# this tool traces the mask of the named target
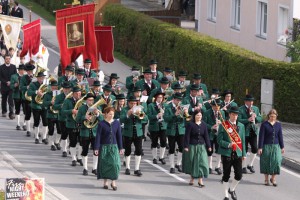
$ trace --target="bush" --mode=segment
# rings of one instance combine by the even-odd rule
[[[106,6],[104,12],[104,24],[109,25],[114,25],[115,50],[120,52],[126,56],[146,65],[148,65],[149,59],[156,58],[159,62],[159,66],[161,70],[165,67],[171,67],[177,71],[184,68],[189,74],[189,79],[194,72],[200,72],[209,88],[232,89],[235,93],[235,99],[240,105],[242,104],[246,89],[257,98],[256,104],[260,106],[260,90],[261,78],[266,78],[273,79],[275,83],[274,106],[280,114],[280,119],[287,122],[300,123],[300,118],[299,114],[300,106],[299,96],[300,90],[300,64],[293,64],[276,61],[263,57],[234,45],[206,36],[165,23],[119,5],[113,4]]]

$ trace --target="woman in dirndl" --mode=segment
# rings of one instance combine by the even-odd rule
[[[202,117],[201,110],[195,110],[193,116],[193,120],[187,124],[186,129],[184,140],[183,166],[183,172],[192,176],[190,180],[189,185],[194,185],[194,179],[198,179],[198,184],[200,188],[204,187],[203,181],[203,177],[207,178],[209,171],[208,161],[207,154],[207,149],[211,151],[211,147],[209,138],[208,133],[207,126],[204,121],[201,121]]]
[[[284,153],[284,147],[282,130],[281,123],[277,119],[278,114],[276,110],[272,109],[267,116],[268,120],[262,123],[260,129],[259,135],[258,150],[258,154],[260,154],[260,172],[265,175],[265,184],[266,186],[270,185],[269,180],[269,175],[271,175],[270,181],[273,186],[277,186],[276,178],[275,176],[280,174],[280,170],[282,158],[282,154]]]
[[[95,152],[94,150],[95,156],[99,154],[98,158],[97,179],[104,179],[104,184],[103,188],[108,190],[108,179],[112,180],[111,187],[113,190],[117,190],[116,182],[115,182],[118,178],[121,166],[120,163],[120,158],[119,154],[123,154],[124,151],[122,145],[122,141],[121,126],[119,121],[114,119],[114,115],[115,111],[113,107],[106,107],[104,106],[103,110],[104,120],[98,123],[97,133],[95,141]]]

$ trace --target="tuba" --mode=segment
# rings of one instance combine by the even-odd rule
[[[43,98],[46,93],[47,93],[48,87],[46,84],[42,84],[39,88],[38,90],[41,90],[43,94],[41,95],[43,96],[36,95],[35,100],[36,103],[38,104],[42,104],[43,102]]]
[[[84,125],[89,129],[90,129],[94,128],[97,124],[98,122],[97,117],[94,113],[94,110],[98,109],[96,108],[104,104],[106,104],[106,101],[102,98],[100,99],[89,108],[88,109],[87,113],[85,114],[90,115],[92,116],[91,120],[86,120],[84,121]]]
[[[40,65],[41,64],[37,64],[37,68],[34,74],[34,77],[37,77],[38,73],[48,71],[49,69]]]
[[[84,96],[80,98],[76,103],[74,107],[75,110],[78,110],[81,105],[83,104],[84,98],[86,96]],[[76,114],[72,114],[72,118],[76,121],[77,120],[75,120],[77,115]],[[66,95],[69,96],[69,95],[70,94]]]

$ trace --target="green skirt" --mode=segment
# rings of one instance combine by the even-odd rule
[[[103,145],[101,149],[100,154],[98,157],[98,166],[97,171],[98,173],[97,178],[100,179],[104,179],[117,180],[118,178],[121,166],[120,161],[119,150],[117,145],[115,144],[106,144],[108,145]]]
[[[189,146],[189,150],[188,152],[184,151],[183,154],[183,165],[182,165],[184,173],[189,174],[194,178],[198,178],[207,177],[209,172],[208,160],[207,153],[205,145],[191,145]]]
[[[271,175],[276,174],[280,174],[280,169],[282,160],[282,156],[280,146],[277,144],[267,144],[269,145],[264,145],[263,148],[262,154],[260,158],[260,173],[265,174]]]

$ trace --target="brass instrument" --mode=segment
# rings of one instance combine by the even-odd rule
[[[132,109],[133,113],[133,115],[137,117],[141,120],[144,119],[145,115],[144,110],[143,112],[144,107],[140,105],[136,105],[138,106],[134,106]]]
[[[34,77],[37,77],[38,73],[42,72],[42,73],[49,70],[47,69],[49,68],[44,67],[39,64],[37,64],[37,68],[35,72]]]
[[[226,105],[221,108],[221,110],[223,110],[229,106],[230,106],[230,105],[234,100],[235,99],[232,100]]]
[[[124,93],[122,90],[122,88],[118,85],[116,84],[114,89],[114,93],[117,95]],[[117,89],[120,88],[120,90]]]
[[[53,107],[53,105],[51,105],[50,108],[51,112],[55,114],[56,114],[60,111],[57,110],[54,110]],[[54,101],[54,103],[57,95],[55,95],[54,97],[53,95],[51,102]],[[63,88],[62,88],[58,91],[62,92],[63,90]]]
[[[220,99],[221,97],[220,96],[216,97],[215,95],[211,95],[211,98],[208,100],[203,102],[202,104],[204,105],[205,103],[209,103],[213,100]]]
[[[161,105],[160,103],[158,107],[159,109],[159,113],[163,114],[162,115],[158,120],[158,122],[160,122],[164,121],[163,117],[164,111],[163,103],[161,103]]]
[[[174,91],[174,90],[169,87],[165,90],[165,92],[164,101],[162,102],[167,102],[167,99],[171,96],[173,95]]]
[[[84,123],[85,126],[90,129],[94,128],[98,123],[97,117],[94,112],[94,110],[96,110],[98,106],[100,106],[107,103],[106,102],[102,97],[101,99],[100,99],[89,108],[88,109],[87,113],[85,114],[90,115],[93,117],[89,120],[85,120]]]
[[[72,97],[73,93],[74,92],[71,92],[67,94],[65,98],[65,99],[70,98]]]
[[[31,102],[32,101],[32,97],[30,95],[29,97],[26,90],[24,97],[25,95],[25,98],[26,100]]]
[[[46,84],[41,84],[41,85],[38,90],[39,90],[43,93],[42,94],[41,96],[37,95],[36,94],[35,101],[37,104],[42,104],[43,102],[43,98],[45,94],[46,94],[48,89],[48,85]]]
[[[192,118],[192,117],[190,114],[189,116],[188,109],[190,105],[189,104],[185,105],[183,105],[180,103],[179,103],[176,108],[176,109],[180,111],[180,114],[179,114],[182,119],[183,117],[186,121],[190,121]],[[185,111],[186,110],[188,111]]]
[[[78,110],[81,105],[83,104],[84,98],[86,96],[84,96],[80,98],[76,103],[74,107],[75,110]],[[77,115],[76,114],[72,114],[72,118],[75,120]]]

